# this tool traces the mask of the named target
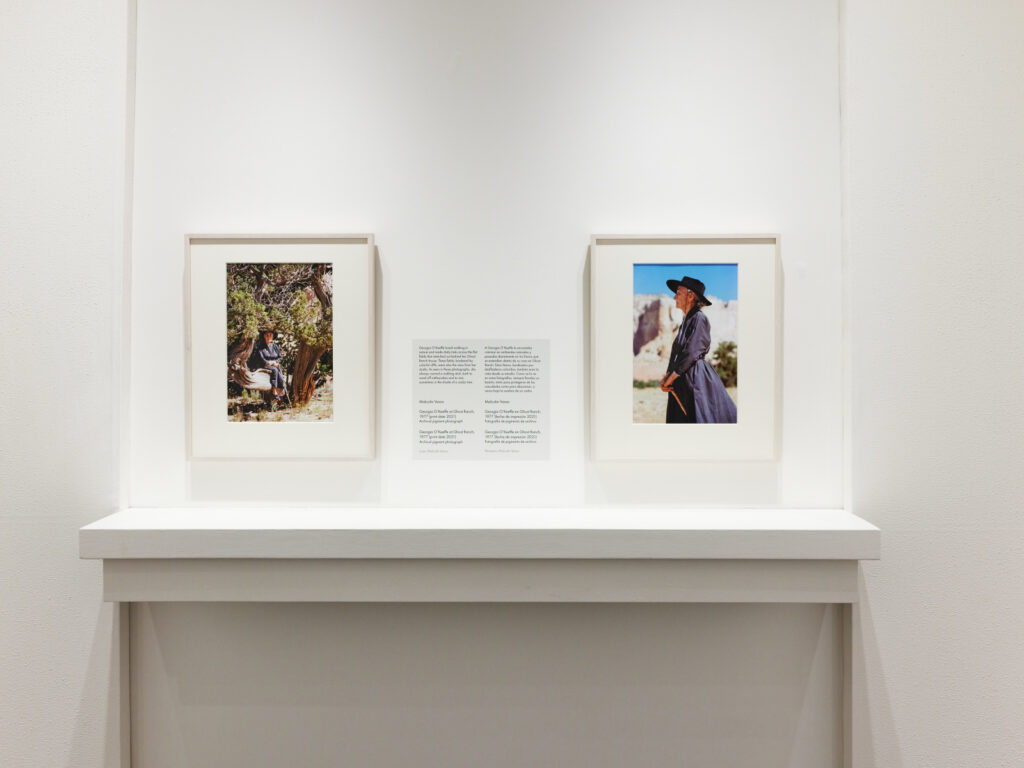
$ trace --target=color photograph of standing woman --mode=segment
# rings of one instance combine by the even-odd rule
[[[673,264],[633,264],[633,422],[649,424],[708,423],[736,423],[738,404],[738,264],[677,263]]]

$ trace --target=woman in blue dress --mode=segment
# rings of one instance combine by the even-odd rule
[[[715,369],[705,359],[710,347],[710,322],[700,309],[712,304],[704,295],[705,283],[685,275],[681,280],[668,280],[667,285],[675,294],[676,306],[684,312],[684,318],[673,344],[667,371],[660,384],[662,391],[669,393],[665,423],[737,423],[737,410]]]

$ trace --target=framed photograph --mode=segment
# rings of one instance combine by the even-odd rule
[[[375,304],[373,236],[366,235],[310,236],[250,236],[190,235],[186,237],[186,339],[189,455],[191,459],[258,458],[372,458],[374,451],[374,330]]]
[[[658,460],[733,461],[775,460],[779,426],[781,309],[777,235],[752,236],[596,236],[591,243],[591,417],[592,456],[598,460]]]

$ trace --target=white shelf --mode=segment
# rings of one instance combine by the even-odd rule
[[[224,509],[220,508],[133,508],[118,512],[80,529],[80,557],[109,560],[144,559],[570,559],[765,560],[848,560],[877,559],[880,555],[880,531],[868,522],[842,510],[723,509],[695,510],[637,508],[424,509],[366,508]]]
[[[879,558],[880,532],[872,525],[842,510],[678,510],[635,508],[490,509],[300,508],[292,509],[142,508],[121,510],[80,530],[80,557],[103,560],[104,599],[117,602],[187,601],[378,602],[784,602],[851,603],[858,599],[858,560]]]

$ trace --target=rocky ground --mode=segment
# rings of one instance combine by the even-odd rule
[[[228,399],[228,420],[233,421],[302,422],[325,421],[333,421],[333,382],[330,381],[318,388],[310,402],[304,407],[289,407],[286,398],[272,410],[268,410],[260,401],[238,397]]]

